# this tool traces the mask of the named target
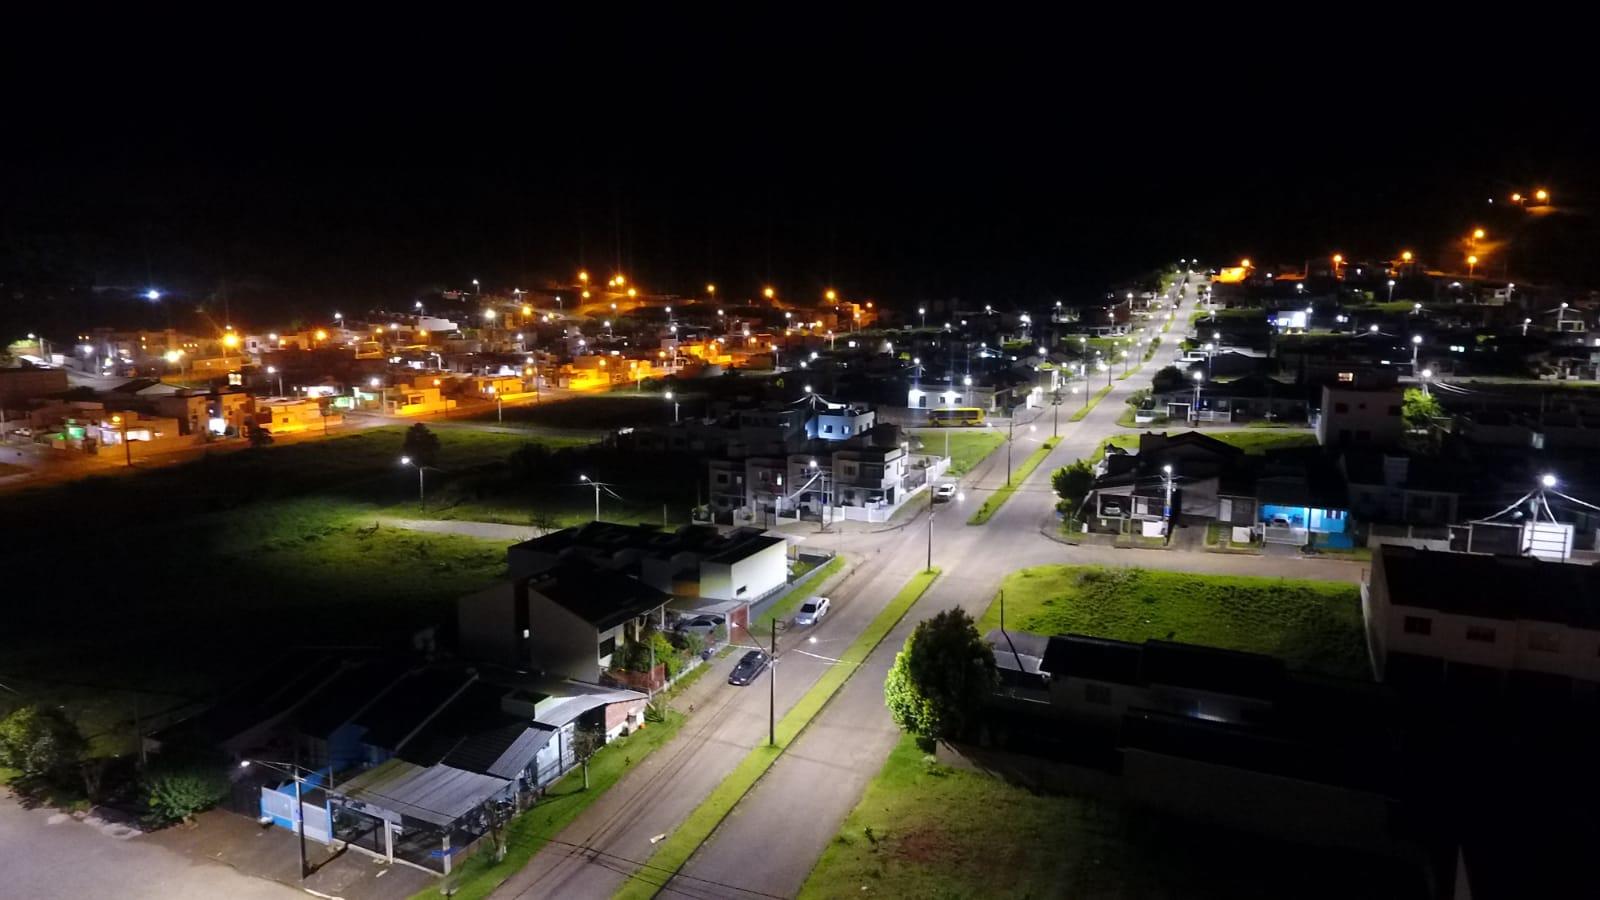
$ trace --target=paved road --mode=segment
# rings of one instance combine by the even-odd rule
[[[777,710],[780,716],[824,670],[829,650],[844,648],[924,563],[931,535],[934,561],[945,573],[753,790],[663,892],[663,896],[720,897],[793,896],[899,736],[882,702],[882,683],[895,654],[918,621],[953,605],[979,616],[1008,572],[1043,563],[1104,563],[1209,572],[1356,579],[1360,568],[1344,562],[1066,546],[1043,534],[1056,526],[1049,472],[1092,451],[1104,436],[1122,430],[1115,424],[1127,395],[1146,384],[1151,370],[1113,384],[1113,391],[1080,423],[1061,422],[1062,442],[985,527],[966,526],[966,518],[987,494],[1005,482],[1005,453],[993,454],[963,480],[964,501],[938,507],[931,522],[924,512],[902,527],[866,529],[847,524],[820,535],[811,524],[781,527],[810,545],[842,550],[862,560],[844,585],[829,589],[835,614],[814,631],[819,643],[799,645],[816,656],[780,652]],[[750,688],[730,688],[724,680],[732,659],[725,660],[683,700],[699,707],[684,732],[613,788],[507,884],[495,896],[605,898],[651,855],[653,837],[670,833],[753,747],[766,739],[768,702],[764,679]],[[1049,413],[1017,428],[1016,462],[1051,434]],[[1179,312],[1180,323],[1193,306],[1192,290]]]
[[[233,900],[288,900],[306,895],[278,883],[243,875],[226,865],[189,859],[168,849],[149,844],[144,838],[116,839],[65,814],[51,810],[26,810],[9,796],[0,796],[0,894],[10,897],[105,897],[111,884],[118,898],[160,898],[166,900],[207,900],[224,896]]]
[[[816,861],[900,737],[882,700],[882,685],[894,657],[918,621],[950,607],[960,607],[975,617],[981,616],[1006,574],[1019,568],[1046,563],[1100,563],[1218,573],[1241,573],[1355,580],[1361,567],[1336,560],[1256,557],[1063,545],[1041,533],[1056,527],[1050,471],[1089,454],[1105,436],[1123,429],[1116,425],[1127,395],[1148,383],[1148,372],[1113,383],[1113,391],[1081,422],[1062,425],[1062,442],[987,525],[965,526],[966,516],[990,491],[1004,483],[1004,453],[995,454],[967,479],[965,502],[940,508],[931,527],[935,562],[945,573],[817,718],[686,865],[680,875],[667,883],[660,896],[748,898],[758,893],[785,897],[797,894]],[[929,524],[925,518],[887,541],[879,556],[889,561],[890,580],[904,579],[924,564]],[[1018,442],[1048,438],[1051,418],[1043,416],[1024,434],[1018,425]],[[1192,309],[1192,291],[1179,311],[1180,321]]]

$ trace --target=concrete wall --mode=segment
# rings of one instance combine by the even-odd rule
[[[466,657],[509,665],[516,665],[513,604],[513,585],[505,582],[457,600],[458,633],[460,650]]]
[[[1217,765],[1130,748],[1123,753],[1123,777],[1128,796],[1138,803],[1199,822],[1217,824],[1271,837],[1380,853],[1391,852],[1388,800],[1380,795]]]

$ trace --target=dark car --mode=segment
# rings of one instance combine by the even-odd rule
[[[751,683],[768,665],[770,661],[769,655],[764,651],[757,649],[747,652],[735,666],[729,677],[729,684],[742,686]]]

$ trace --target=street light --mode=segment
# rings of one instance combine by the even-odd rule
[[[665,400],[672,403],[674,411],[674,422],[677,423],[680,421],[679,414],[679,403],[675,400],[673,391],[667,390],[664,395]]]
[[[1198,416],[1200,401],[1201,386],[1205,378],[1204,374],[1196,370],[1191,376],[1194,383],[1194,397],[1191,412],[1191,418],[1198,423]]]
[[[1522,328],[1522,336],[1526,338],[1527,334],[1528,328],[1532,321],[1531,318],[1525,318],[1521,326]]]
[[[275,366],[268,366],[266,371],[269,376],[273,375],[277,375],[278,396],[284,396],[281,373],[277,370]]]
[[[1476,255],[1470,255],[1466,258],[1469,265],[1469,278],[1475,273],[1475,267],[1479,260]]]
[[[126,421],[122,415],[113,415],[111,419],[112,424],[119,427],[121,441],[125,449],[126,466],[131,467],[131,446],[128,441],[127,434]]]
[[[145,298],[151,302],[158,301],[162,295],[160,291],[152,288],[145,292]]]
[[[602,486],[599,482],[591,480],[587,475],[580,474],[580,482],[590,484],[594,490],[594,521],[600,521],[600,491]]]
[[[257,762],[291,776],[295,786],[295,804],[294,829],[298,836],[301,877],[302,882],[309,876],[311,870],[308,862],[304,830],[304,807],[301,787],[302,779],[299,773],[300,766],[259,760],[243,759],[239,765],[241,769],[249,768],[253,762]]]
[[[1425,368],[1421,370],[1420,374],[1425,395],[1432,393],[1429,389],[1429,381],[1433,375],[1431,368]]]
[[[1387,280],[1388,294],[1388,299],[1391,303],[1393,300],[1394,289],[1396,284],[1395,280],[1391,278]]]
[[[1413,345],[1412,362],[1413,375],[1417,375],[1418,355],[1420,346],[1423,342],[1423,338],[1421,334],[1412,335],[1411,341]]]
[[[419,507],[425,506],[425,489],[424,474],[425,470],[430,469],[438,471],[436,467],[427,466],[409,456],[402,456],[399,463],[403,466],[411,466],[417,470],[419,481]]]

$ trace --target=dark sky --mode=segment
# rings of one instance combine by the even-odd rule
[[[1391,255],[1400,244],[1431,254],[1472,224],[1510,229],[1484,201],[1536,183],[1549,185],[1571,211],[1553,251],[1528,252],[1528,263],[1570,278],[1591,275],[1592,203],[1600,198],[1592,125],[1570,115],[1510,103],[1520,87],[1476,94],[1467,114],[1433,88],[1416,88],[1416,102],[1398,105],[1357,85],[1312,84],[1263,79],[1246,95],[1177,78],[1146,86],[1131,61],[995,63],[932,52],[915,59],[884,59],[864,43],[808,57],[789,43],[780,58],[731,60],[659,51],[615,66],[598,56],[530,55],[494,68],[406,57],[267,70],[239,65],[214,73],[203,59],[164,60],[125,80],[126,68],[87,66],[54,83],[18,114],[27,127],[2,144],[0,267],[14,282],[73,273],[99,284],[145,284],[202,296],[226,282],[242,301],[276,309],[402,302],[434,286],[533,286],[585,266],[598,276],[617,265],[645,287],[690,293],[714,279],[726,294],[751,294],[769,280],[788,296],[819,295],[824,286],[900,304],[950,296],[999,304],[1088,299],[1110,282],[1183,256],[1289,262],[1338,250],[1350,257]]]

